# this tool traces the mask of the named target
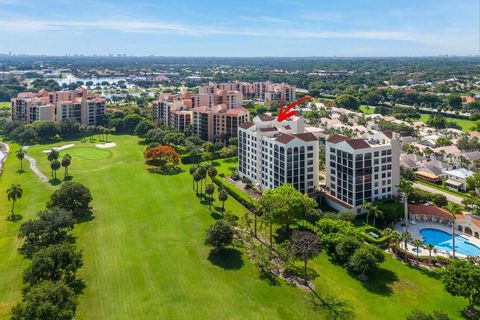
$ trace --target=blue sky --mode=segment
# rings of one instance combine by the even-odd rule
[[[479,55],[479,23],[480,9],[478,0],[322,0],[311,1],[291,0],[190,1],[118,0],[114,1],[88,0],[75,1],[59,0],[0,0],[0,53],[8,52],[34,54],[98,54],[121,53],[131,55],[192,56],[414,56],[437,55]]]

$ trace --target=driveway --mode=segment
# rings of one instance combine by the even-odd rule
[[[414,187],[419,189],[425,191],[435,194],[440,194],[445,195],[448,201],[460,204],[462,204],[463,198],[455,195],[450,194],[450,193],[439,190],[422,184],[416,183],[413,184]]]

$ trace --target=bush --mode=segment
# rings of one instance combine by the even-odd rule
[[[74,220],[71,213],[61,208],[50,208],[52,209],[41,211],[38,214],[39,218],[35,220],[31,220],[23,224],[20,228],[19,237],[24,238],[24,243],[21,249],[25,254],[29,255],[35,252],[41,247],[59,243],[65,240],[68,231],[72,229],[74,224]]]
[[[337,258],[341,261],[346,262],[362,244],[359,240],[358,240],[345,235],[341,236],[336,246],[335,247],[335,251]]]
[[[369,245],[364,244],[359,248],[354,253],[349,260],[350,268],[356,273],[360,275],[373,274],[377,271],[379,264],[384,261],[384,255],[382,251],[376,247]]]
[[[234,232],[232,227],[229,224],[222,220],[218,220],[208,229],[205,241],[205,244],[212,246],[214,250],[219,250],[226,246],[232,244]]]
[[[81,184],[73,182],[66,182],[58,189],[52,195],[50,200],[47,204],[48,208],[58,207],[64,209],[73,213],[74,217],[78,217],[88,212],[90,203],[92,201],[92,197],[89,189],[85,186]]]
[[[73,290],[61,281],[56,282],[44,281],[28,289],[25,293],[21,302],[12,309],[12,320],[48,319],[60,319],[62,320],[73,319],[76,309],[77,302]]]
[[[82,256],[75,249],[74,245],[69,243],[64,243],[60,244],[52,245],[40,250],[33,256],[31,264],[24,273],[23,282],[33,286],[43,281],[63,281],[69,285],[73,284],[75,278],[75,274],[78,268],[82,267]]]

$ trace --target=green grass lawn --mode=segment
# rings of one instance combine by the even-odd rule
[[[0,102],[0,109],[5,109],[3,108],[7,109],[10,108],[10,102]]]
[[[359,110],[363,113],[367,115],[374,114],[375,110],[375,107],[365,105],[361,105],[359,108]]]
[[[94,220],[76,226],[74,232],[78,245],[84,256],[84,266],[78,275],[87,283],[84,292],[80,297],[76,319],[326,319],[327,310],[314,308],[310,300],[310,294],[283,281],[276,284],[263,280],[244,252],[232,248],[221,258],[209,255],[209,249],[203,243],[206,229],[213,223],[218,214],[210,212],[207,205],[201,203],[192,190],[192,181],[187,169],[176,175],[164,175],[149,173],[144,165],[142,156],[145,146],[138,144],[138,138],[130,136],[111,136],[117,147],[103,150],[95,149],[94,143],[74,141],[76,147],[60,152],[72,154],[73,158],[70,173],[75,181],[87,185],[93,193]],[[440,309],[448,311],[452,317],[459,318],[460,310],[467,304],[463,299],[453,298],[444,291],[437,273],[427,275],[388,257],[378,275],[365,285],[348,274],[343,267],[331,263],[323,254],[308,265],[319,274],[314,281],[318,293],[322,296],[328,295],[344,300],[346,305],[353,307],[357,319],[403,319],[414,307],[426,310]],[[7,318],[11,308],[20,298],[22,272],[28,263],[17,251],[20,243],[16,236],[20,223],[34,217],[35,212],[42,208],[55,187],[46,182],[42,182],[27,168],[25,173],[17,173],[19,162],[12,153],[7,160],[4,173],[0,180],[0,192],[3,196],[10,183],[20,183],[24,189],[24,198],[18,201],[17,212],[23,216],[22,221],[17,223],[6,221],[10,205],[5,201],[0,202],[0,317]],[[40,169],[49,176],[50,171],[46,156],[42,151],[53,145],[38,145],[30,148],[28,154],[37,159]],[[241,216],[247,211],[230,197],[226,204],[226,210]],[[219,160],[219,172],[227,172],[232,160]],[[213,207],[221,206],[216,200]],[[58,176],[63,177],[63,172],[59,171]]]
[[[475,125],[475,121],[470,120],[466,119],[461,119],[449,117],[445,117],[446,121],[451,121],[456,123],[461,127],[463,131],[467,132],[472,130],[472,127],[476,126]],[[426,123],[430,115],[431,114],[423,113],[422,112],[421,117],[418,121],[422,121],[422,122]]]

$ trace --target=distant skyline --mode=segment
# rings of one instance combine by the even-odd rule
[[[50,0],[38,1],[16,0],[0,0],[0,53],[60,55],[73,54],[95,55],[120,54],[143,56],[203,56],[236,57],[276,56],[281,57],[335,56],[358,57],[465,55],[480,55],[480,5],[478,0],[425,0],[383,1],[375,0],[303,1],[299,0],[255,1],[157,1],[147,0],[125,1],[85,1]]]

